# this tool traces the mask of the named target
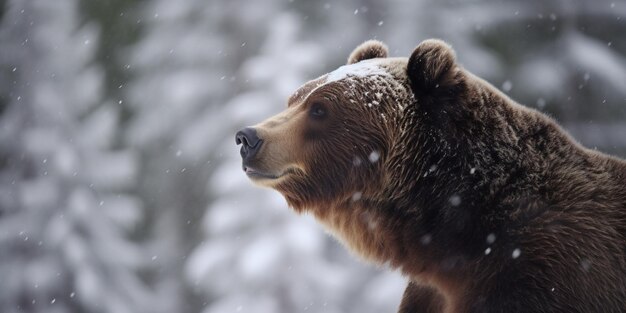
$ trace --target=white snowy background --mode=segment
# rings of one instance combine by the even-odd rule
[[[348,253],[308,216],[298,216],[289,210],[278,193],[252,186],[242,172],[233,134],[242,127],[256,122],[284,109],[288,95],[301,84],[343,64],[353,48],[370,37],[386,41],[393,56],[407,56],[422,39],[440,37],[454,45],[461,63],[522,103],[554,116],[584,144],[623,157],[626,151],[626,1],[517,0],[513,1],[340,0],[318,1],[292,0],[7,0],[0,3],[0,312],[187,313],[395,312],[406,282],[396,273],[364,264]]]

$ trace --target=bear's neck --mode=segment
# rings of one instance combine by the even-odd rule
[[[459,255],[450,255],[441,249],[437,238],[421,230],[422,226],[415,223],[419,218],[415,216],[418,211],[402,209],[392,198],[388,201],[373,200],[364,197],[358,200],[349,199],[329,207],[314,209],[310,211],[321,224],[350,251],[360,258],[378,265],[385,265],[394,269],[398,269],[412,280],[418,281],[432,285],[439,289],[452,290],[462,286],[466,273],[460,270],[467,259]]]
[[[385,204],[377,202],[373,202],[367,199],[349,199],[329,207],[321,208],[312,210],[313,214],[318,221],[322,223],[331,234],[346,246],[349,250],[365,260],[378,264],[383,264],[390,261],[390,256],[397,254],[396,249],[392,244],[397,235],[388,223],[390,221],[380,214],[378,207]]]

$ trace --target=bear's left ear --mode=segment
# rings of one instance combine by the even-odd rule
[[[410,82],[411,88],[415,95],[420,96],[425,96],[434,94],[440,91],[445,91],[452,87],[457,86],[460,81],[458,68],[454,51],[448,44],[440,40],[434,39],[428,39],[419,44],[415,49],[408,60],[407,69],[407,74]]]
[[[368,40],[355,48],[350,55],[348,59],[347,64],[353,64],[364,60],[376,58],[386,58],[388,55],[388,50],[387,46],[383,43],[379,41],[375,40]]]

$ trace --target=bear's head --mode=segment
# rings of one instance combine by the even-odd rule
[[[397,180],[412,173],[404,172],[402,164],[407,158],[405,146],[412,144],[415,124],[420,122],[415,117],[419,112],[414,108],[435,94],[444,99],[456,83],[457,72],[453,52],[448,45],[438,40],[428,40],[421,43],[409,58],[389,58],[387,46],[378,41],[370,40],[357,47],[348,57],[348,64],[303,85],[289,98],[287,108],[282,112],[252,127],[247,127],[236,134],[236,143],[242,145],[241,150],[243,169],[249,178],[257,184],[273,188],[282,193],[290,205],[299,212],[315,208],[323,209],[352,201],[381,198]]]

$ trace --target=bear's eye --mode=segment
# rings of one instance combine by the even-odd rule
[[[322,103],[316,102],[310,108],[309,112],[310,116],[317,119],[321,119],[325,117],[327,113],[326,109]]]

